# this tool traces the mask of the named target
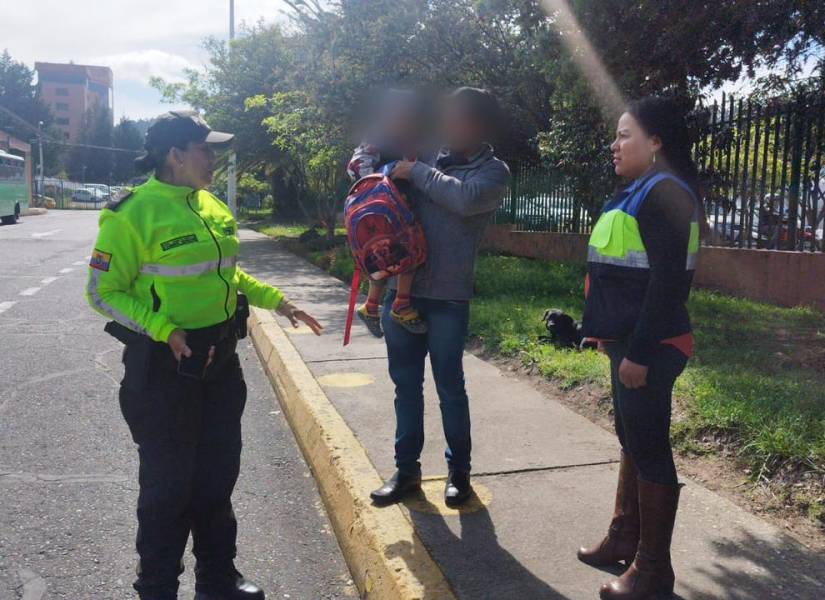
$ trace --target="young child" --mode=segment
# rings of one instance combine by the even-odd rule
[[[369,140],[359,145],[347,167],[349,177],[355,181],[367,175],[377,172],[387,164],[402,159],[415,160],[426,141],[430,113],[425,100],[415,92],[404,90],[389,90],[383,97],[370,129]],[[409,271],[397,274],[397,292],[390,313],[393,320],[412,333],[425,334],[428,326],[411,304],[411,292],[415,271]],[[385,293],[387,279],[377,280],[370,278],[367,302],[356,311],[371,333],[377,337],[383,337],[381,325],[381,302]],[[399,181],[395,184],[408,201],[411,197],[408,181]],[[370,257],[380,264],[386,257],[381,256]],[[385,248],[385,252],[391,252],[392,248]]]

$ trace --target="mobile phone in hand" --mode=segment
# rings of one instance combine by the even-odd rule
[[[178,364],[178,373],[184,376],[199,380],[204,378],[208,360],[208,354],[199,354],[193,353],[190,357],[182,356]]]

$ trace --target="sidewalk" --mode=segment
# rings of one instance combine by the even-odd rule
[[[445,473],[444,444],[437,399],[429,371],[425,385],[427,441],[422,459],[426,497],[409,501],[403,510],[460,599],[588,599],[597,597],[599,586],[612,577],[612,573],[591,568],[575,560],[577,546],[596,542],[604,535],[612,509],[618,447],[615,437],[524,382],[469,354],[464,359],[473,420],[473,481],[479,500],[462,512],[446,508],[440,500]],[[306,262],[282,250],[265,235],[242,230],[242,265],[250,274],[275,284],[327,327],[324,337],[313,337],[307,329],[287,330],[293,344],[382,477],[393,473],[393,388],[386,372],[386,353],[383,341],[371,337],[363,326],[355,325],[351,346],[341,347],[348,294],[347,286]],[[688,600],[700,599],[759,600],[771,598],[810,600],[825,597],[825,559],[771,526],[690,480],[686,480],[674,537],[673,555],[678,597]],[[404,557],[405,547],[395,547],[393,551]]]

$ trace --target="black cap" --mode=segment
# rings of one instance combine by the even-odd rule
[[[140,170],[147,170],[158,166],[172,147],[185,148],[189,142],[199,143],[222,144],[227,143],[234,138],[234,134],[213,131],[202,117],[195,111],[181,110],[163,113],[149,128],[146,134],[144,146],[147,153],[135,160]]]
[[[213,131],[199,114],[195,111],[185,111],[170,111],[160,116],[149,128],[146,135],[145,146],[148,151],[159,149],[168,149],[172,147],[184,148],[190,142],[201,143],[205,142],[219,144],[228,142],[233,139],[234,135],[228,133]]]

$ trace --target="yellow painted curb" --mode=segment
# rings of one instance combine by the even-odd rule
[[[293,345],[270,312],[253,308],[249,323],[252,340],[306,460],[313,472],[338,540],[356,585],[364,598],[380,600],[455,600],[455,595],[444,575],[429,553],[401,508],[397,506],[378,508],[370,503],[369,492],[381,486],[382,481],[363,447],[327,397]]]

